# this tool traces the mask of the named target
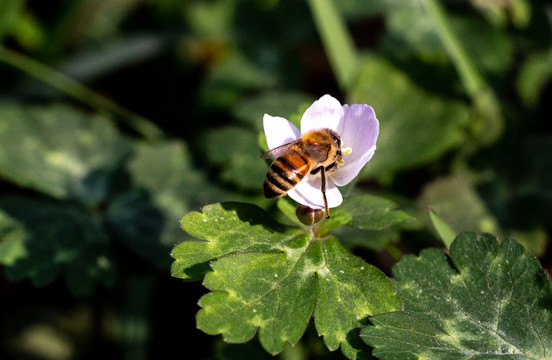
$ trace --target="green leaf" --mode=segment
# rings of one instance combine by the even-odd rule
[[[257,138],[257,134],[250,130],[243,128],[230,126],[215,129],[209,132],[204,138],[203,143],[207,145],[204,150],[210,163],[217,166],[221,172],[221,177],[224,181],[238,186],[243,189],[256,189],[260,191],[267,171],[267,167],[264,161],[260,157],[261,152],[258,146]]]
[[[202,213],[196,212],[187,213],[180,221],[181,228],[191,236],[207,241],[185,241],[176,246],[172,251],[172,255],[175,260],[171,270],[173,276],[188,280],[199,280],[209,269],[209,262],[223,256],[245,251],[269,251],[277,244],[291,240],[303,232],[299,229],[286,227],[276,222],[263,210],[255,206],[237,203],[223,203],[204,206]]]
[[[358,327],[365,324],[368,316],[378,313],[383,309],[400,310],[402,306],[386,276],[378,269],[346,251],[334,237],[324,243],[323,252],[319,256],[325,260],[317,271],[317,296],[315,310],[315,325],[320,335],[323,335],[326,346],[331,350],[337,349],[341,342],[341,351],[349,358],[357,358],[366,351],[358,342]]]
[[[451,176],[440,178],[428,184],[424,190],[419,201],[424,206],[431,206],[450,227],[456,233],[464,231],[487,232],[499,233],[500,231],[497,221],[491,213],[477,192],[474,186],[466,177],[458,175],[451,175]]]
[[[382,230],[392,225],[413,220],[413,217],[402,211],[397,209],[398,205],[392,201],[371,195],[354,195],[346,199],[341,206],[332,211],[331,218],[321,223],[319,232],[324,233],[342,225],[346,225],[365,230]]]
[[[47,286],[59,276],[63,276],[70,291],[76,295],[91,294],[98,283],[109,286],[114,282],[116,273],[115,269],[107,249],[107,240],[96,219],[92,216],[75,209],[42,200],[33,200],[21,197],[9,197],[0,199],[0,218],[10,217],[12,229],[9,235],[13,236],[19,247],[25,247],[18,251],[18,255],[5,265],[5,273],[8,278],[15,281],[30,278],[35,286]]]
[[[236,203],[225,203],[205,206],[202,213],[193,212],[183,217],[181,223],[184,230],[201,240],[183,242],[174,248],[172,255],[175,259],[171,272],[174,276],[186,279],[197,279],[208,271],[204,283],[212,292],[202,297],[199,303],[202,308],[197,315],[198,328],[209,334],[221,334],[226,341],[235,343],[249,341],[258,331],[260,343],[271,355],[280,352],[286,344],[294,344],[300,339],[313,313],[316,328],[331,351],[340,347],[347,357],[354,358],[367,349],[355,336],[368,315],[400,309],[401,305],[390,282],[380,270],[347,252],[334,237],[321,241],[314,238],[310,232],[276,223],[265,211],[253,205]]]
[[[152,145],[142,144],[136,146],[134,157],[128,162],[127,169],[132,181],[132,188],[112,198],[107,214],[107,220],[120,239],[132,250],[159,267],[166,268],[171,260],[169,254],[175,240],[183,235],[178,220],[182,214],[222,196],[222,192],[210,184],[202,173],[193,168],[188,150],[181,141],[171,141]]]
[[[0,1],[0,41],[2,41],[6,34],[9,34],[13,29],[14,24],[23,17],[21,13],[24,5],[24,0],[13,0],[11,1]]]
[[[297,203],[287,196],[277,199],[277,207],[287,220],[290,220],[292,224],[300,227],[305,226],[298,218],[296,214],[297,207]]]
[[[386,179],[397,171],[427,163],[436,159],[449,150],[460,145],[464,140],[463,129],[467,126],[469,115],[469,108],[463,103],[459,101],[447,100],[436,94],[431,94],[414,83],[406,74],[384,59],[372,55],[363,65],[357,84],[351,94],[351,103],[366,103],[373,107],[380,122],[380,134],[378,140],[378,148],[374,156],[361,173],[365,176],[378,177]]]
[[[431,221],[441,240],[447,249],[449,248],[453,241],[457,233],[431,208],[428,211]]]
[[[386,24],[390,27],[385,37],[386,44],[390,51],[399,52],[398,56],[402,59],[415,56],[426,62],[440,65],[447,61],[447,54],[435,26],[431,26],[428,20],[427,12],[422,6],[405,6],[389,13]],[[505,33],[481,19],[475,17],[461,16],[450,14],[448,18],[451,27],[457,34],[466,51],[470,55],[475,67],[482,71],[497,75],[507,70],[511,62],[514,48],[512,43]]]
[[[12,265],[20,258],[25,258],[28,254],[25,247],[25,233],[24,229],[17,220],[5,213],[0,211],[0,264],[7,265]]]
[[[108,198],[111,176],[130,151],[129,142],[119,135],[114,127],[106,119],[99,116],[91,116],[67,106],[58,105],[47,107],[25,107],[16,105],[4,104],[0,108],[0,144],[0,176],[20,186],[30,188],[58,198],[77,200],[89,205],[96,205]]]
[[[548,50],[533,54],[527,58],[520,70],[519,75],[516,81],[516,88],[522,100],[526,106],[533,107],[538,104],[539,99],[549,80],[552,75],[552,49],[546,49]]]
[[[375,231],[360,230],[352,227],[343,226],[332,232],[343,244],[347,249],[358,248],[362,248],[377,251],[389,250],[391,244],[398,242],[401,236],[401,226],[393,226],[387,229]]]
[[[202,101],[202,105],[208,110],[223,108],[232,109],[245,91],[249,91],[269,88],[276,83],[278,77],[272,72],[259,66],[239,52],[235,51],[231,51],[220,54],[220,59],[216,62],[206,78],[199,97]]]
[[[296,115],[303,106],[312,104],[315,99],[313,97],[302,93],[269,91],[254,97],[248,97],[238,103],[233,112],[234,116],[243,123],[248,125],[258,131],[263,131],[263,118],[264,114],[283,117],[291,121],[293,116]],[[299,127],[299,122],[294,124]]]
[[[453,242],[450,250],[453,268],[444,253],[436,249],[424,249],[418,257],[410,255],[403,257],[393,269],[394,281],[400,296],[404,303],[404,312],[393,312],[370,317],[374,325],[364,328],[361,335],[364,341],[375,348],[374,355],[383,360],[390,359],[494,359],[502,358],[514,359],[548,359],[552,357],[552,313],[550,306],[552,295],[552,284],[548,276],[534,256],[526,252],[520,244],[511,238],[499,243],[494,236],[486,234],[479,237],[473,233],[462,233]]]

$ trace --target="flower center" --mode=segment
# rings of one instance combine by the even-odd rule
[[[343,155],[348,155],[352,152],[352,148],[350,147],[342,147],[341,150]],[[339,161],[340,166],[341,165],[345,163],[345,162],[343,159]]]

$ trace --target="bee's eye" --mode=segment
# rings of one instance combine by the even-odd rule
[[[332,135],[332,137],[334,141],[337,146],[340,146],[341,142],[340,138],[334,135]]]

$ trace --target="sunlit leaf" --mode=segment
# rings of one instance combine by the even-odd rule
[[[0,109],[0,144],[0,176],[20,186],[30,188],[61,199],[70,199],[79,201],[89,205],[95,205],[105,200],[108,195],[113,173],[130,151],[129,143],[117,133],[116,129],[102,117],[89,115],[67,106],[31,107],[4,104]]]
[[[342,205],[332,211],[332,217],[321,224],[321,231],[328,231],[342,225],[346,225],[365,230],[380,230],[388,227],[392,225],[413,220],[413,217],[402,211],[397,209],[398,205],[390,200],[370,195],[355,195],[345,199]]]
[[[393,268],[394,281],[400,296],[404,303],[404,312],[393,312],[370,317],[374,326],[364,327],[361,337],[374,348],[374,355],[380,359],[495,359],[499,358],[520,359],[549,359],[552,355],[552,312],[550,306],[552,295],[552,284],[548,276],[534,256],[526,252],[521,245],[511,238],[499,243],[496,238],[489,234],[478,236],[473,233],[463,233],[457,237],[450,247],[452,265],[444,253],[436,249],[424,249],[418,257],[407,255]]]
[[[172,266],[172,275],[188,280],[199,280],[209,269],[209,262],[223,256],[234,254],[241,251],[268,251],[274,248],[275,244],[284,243],[298,236],[302,231],[296,228],[287,228],[271,219],[263,210],[254,206],[236,203],[224,203],[205,206],[201,212],[192,212],[184,216],[180,221],[182,228],[190,235],[199,239],[203,239],[208,241],[185,241],[176,246],[172,251],[172,255],[175,260]]]
[[[107,239],[99,226],[98,220],[91,214],[87,214],[75,208],[60,205],[46,201],[20,197],[0,198],[0,216],[13,219],[12,226],[16,226],[11,233],[24,247],[24,252],[19,254],[11,264],[7,264],[4,269],[5,274],[12,280],[21,280],[29,278],[35,286],[47,286],[59,276],[63,277],[70,291],[76,295],[91,294],[98,284],[110,285],[115,281],[116,271],[107,247]]]
[[[190,213],[181,220],[182,228],[199,240],[182,242],[174,249],[172,255],[175,259],[172,269],[172,275],[186,279],[197,279],[207,272],[204,283],[212,291],[200,299],[201,309],[197,316],[198,327],[209,334],[221,334],[227,342],[245,342],[258,333],[261,344],[268,352],[274,354],[280,352],[286,344],[293,344],[299,340],[313,314],[315,327],[329,349],[334,350],[340,348],[347,357],[354,358],[367,349],[358,340],[358,330],[368,316],[383,311],[399,310],[401,305],[390,282],[380,270],[347,252],[334,237],[320,241],[312,237],[310,232],[276,223],[261,209],[251,205],[235,203],[225,203],[206,206],[201,213]]]

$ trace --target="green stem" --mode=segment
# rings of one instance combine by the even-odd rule
[[[141,360],[147,358],[147,341],[150,334],[150,330],[147,313],[150,305],[152,291],[154,280],[153,276],[140,277],[136,276],[132,276],[129,280],[128,287],[124,304],[124,308],[120,317],[120,327],[122,344],[124,349],[124,359]]]
[[[471,99],[474,107],[476,117],[479,121],[475,126],[474,130],[480,143],[485,144],[491,143],[498,138],[502,132],[503,126],[503,118],[499,103],[495,93],[479,72],[466,51],[458,37],[451,27],[450,22],[445,11],[438,0],[421,0],[428,15],[432,19],[436,32],[440,38],[442,44],[455,66],[467,92]]]
[[[385,249],[395,261],[398,261],[403,256],[403,252],[396,246],[395,245],[390,243],[391,244],[386,245]]]
[[[115,114],[130,127],[149,140],[156,140],[163,136],[162,131],[149,121],[121,106],[109,99],[93,91],[80,83],[57,71],[31,58],[0,45],[0,61],[24,72],[40,80],[58,90],[90,106],[100,112],[106,114]]]
[[[353,83],[358,69],[358,56],[356,48],[343,19],[336,8],[332,0],[309,0],[309,4],[313,15],[314,20],[338,82],[343,89],[349,89]]]
[[[451,58],[464,84],[466,90],[470,97],[474,97],[487,87],[486,83],[467,54],[456,34],[451,28],[450,23],[444,10],[438,0],[423,0],[427,13],[432,20],[436,30],[445,49]]]

